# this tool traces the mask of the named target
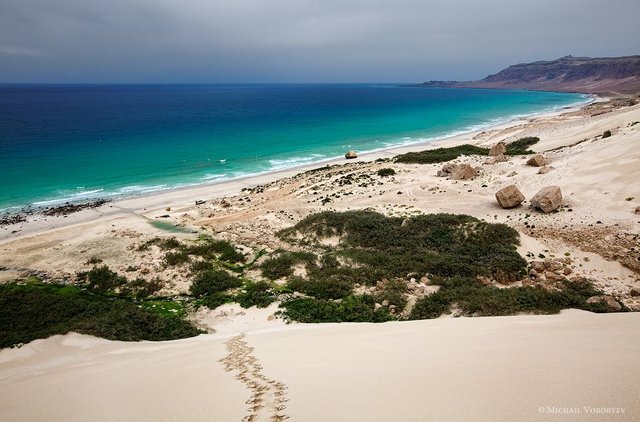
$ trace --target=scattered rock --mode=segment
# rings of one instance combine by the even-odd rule
[[[556,186],[551,186],[541,189],[531,200],[531,206],[535,208],[539,209],[545,213],[551,212],[557,209],[562,203],[562,196],[560,188]]]
[[[196,200],[195,203],[196,206],[205,204],[205,201],[203,200]]]
[[[506,153],[507,149],[506,145],[505,143],[501,141],[491,147],[491,148],[488,155],[493,157],[496,156],[504,155]]]
[[[532,261],[531,264],[532,269],[539,273],[545,271],[545,266],[544,262],[540,261]]]
[[[538,174],[544,174],[548,173],[554,169],[554,167],[550,166],[544,166],[539,169]]]
[[[490,165],[495,164],[500,162],[504,162],[508,161],[508,157],[502,154],[494,156],[487,158],[484,162],[484,164]]]
[[[615,311],[621,311],[622,307],[614,297],[606,295],[601,295],[597,296],[593,296],[585,301],[589,304],[599,303],[603,302],[611,309]]]
[[[640,295],[640,289],[634,288],[630,290],[630,296],[635,297],[639,297]]]
[[[546,158],[540,154],[536,154],[527,161],[527,165],[537,167],[541,167],[545,166],[549,163],[548,162]]]
[[[468,180],[472,179],[477,176],[477,170],[469,164],[445,164],[442,168],[437,174],[438,177],[448,177],[454,180]]]
[[[513,208],[519,205],[523,202],[525,198],[524,196],[515,185],[510,185],[496,192],[495,196],[498,203],[502,208]]]
[[[517,175],[518,173],[515,171],[513,171],[506,176],[508,177],[513,177]]]
[[[546,281],[547,280],[554,282],[553,281],[558,282],[556,281],[561,281],[565,279],[565,277],[552,271],[547,271],[545,274]]]
[[[357,154],[356,151],[352,150],[350,150],[345,154],[345,158],[348,159],[353,159],[357,158]]]
[[[640,206],[637,206],[635,209],[635,214],[640,214]]]

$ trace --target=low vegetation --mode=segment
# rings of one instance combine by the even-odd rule
[[[381,177],[385,177],[392,176],[396,174],[396,172],[394,169],[390,168],[382,168],[377,171],[377,175]]]
[[[433,149],[416,152],[411,152],[399,155],[394,158],[396,162],[410,164],[430,164],[450,161],[464,155],[478,155],[485,156],[489,154],[490,149],[467,144],[459,146]],[[518,155],[531,154],[534,152],[528,149],[528,148],[540,141],[538,137],[523,137],[507,145],[506,155]]]
[[[266,307],[278,299],[281,303],[278,315],[287,321],[312,322],[382,322],[397,319],[435,318],[450,313],[467,316],[510,315],[520,313],[554,313],[569,307],[598,312],[610,311],[606,302],[588,304],[586,299],[602,294],[588,282],[566,282],[553,290],[534,286],[501,288],[485,283],[488,278],[506,284],[526,277],[527,263],[516,251],[519,241],[518,233],[507,225],[490,223],[465,215],[435,214],[406,217],[387,217],[372,210],[340,212],[328,211],[310,215],[276,235],[289,246],[262,259],[263,250],[253,254],[250,260],[231,243],[204,237],[187,243],[173,238],[156,238],[142,244],[138,249],[143,251],[152,248],[163,253],[165,266],[183,265],[192,282],[188,295],[171,298],[158,296],[164,284],[160,279],[126,278],[102,264],[79,274],[76,286],[43,284],[36,277],[17,284],[0,285],[0,348],[72,331],[118,340],[163,340],[193,336],[201,333],[185,320],[188,310],[203,306],[213,309],[225,303],[235,302],[244,307]],[[513,148],[523,154],[537,139],[524,137]],[[246,278],[258,269],[263,278],[257,281]],[[134,272],[139,267],[129,267],[125,272]]]
[[[111,297],[73,286],[32,284],[28,285],[8,284],[0,286],[0,348],[7,347],[58,334],[65,334],[71,331],[113,340],[131,341],[148,340],[156,341],[177,339],[195,336],[202,332],[174,313],[163,315],[128,299]]]
[[[534,154],[534,151],[528,149],[540,141],[539,137],[524,137],[508,144],[507,143],[507,148],[506,155],[510,155],[512,156],[519,155],[523,155]]]
[[[521,313],[548,314],[556,313],[563,309],[576,308],[596,312],[605,312],[610,311],[606,304],[602,303],[587,304],[587,299],[592,296],[600,294],[589,282],[564,282],[564,289],[551,291],[540,287],[527,286],[523,287],[499,288],[492,286],[484,286],[474,279],[466,278],[457,278],[445,279],[435,279],[433,283],[441,286],[439,291],[417,301],[410,316],[411,319],[421,319],[436,318],[444,314],[449,314],[453,306],[461,316],[492,316],[511,315]]]
[[[411,152],[399,155],[394,158],[396,162],[408,164],[430,164],[450,161],[457,158],[462,155],[488,155],[490,149],[467,144],[459,146],[426,150],[418,152]]]

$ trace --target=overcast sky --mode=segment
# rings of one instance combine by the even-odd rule
[[[468,80],[481,78],[513,63],[556,58],[566,55],[612,56],[640,54],[640,0],[540,0],[523,2],[516,0],[212,0],[0,0],[0,82],[62,82],[66,83],[121,82],[413,82],[446,79]]]

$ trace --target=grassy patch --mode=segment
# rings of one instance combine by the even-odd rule
[[[286,302],[281,305],[283,309],[277,314],[287,321],[295,321],[309,323],[338,322],[382,322],[394,319],[383,309],[375,310],[373,298],[362,295],[352,295],[339,302],[312,298],[299,299]]]
[[[300,235],[317,239],[329,236],[341,236],[341,247],[336,249],[334,253],[347,258],[359,265],[351,266],[350,271],[372,275],[378,279],[402,277],[409,273],[431,274],[449,277],[458,276],[486,276],[501,280],[515,280],[524,274],[526,263],[516,250],[519,240],[517,232],[506,225],[487,223],[466,215],[436,214],[422,215],[409,218],[389,217],[370,211],[351,211],[342,213],[324,212],[309,216],[291,228],[283,230],[279,234],[284,240],[293,241]]]
[[[411,152],[394,157],[394,160],[399,163],[414,164],[429,164],[450,161],[457,158],[462,155],[488,155],[489,149],[467,144],[458,146],[445,148],[440,148],[416,152]]]
[[[537,137],[523,137],[511,143],[507,144],[507,148],[506,155],[523,155],[532,154],[535,153],[528,148],[539,142],[540,139]]]
[[[261,266],[262,275],[273,280],[293,275],[293,266],[300,263],[311,263],[315,261],[317,257],[313,253],[305,252],[290,252],[278,251],[278,255],[269,259],[265,260]]]
[[[190,337],[202,332],[177,316],[165,316],[149,311],[129,300],[103,296],[70,286],[46,285],[24,285],[8,284],[0,286],[0,348],[72,331],[114,340],[132,341],[147,340],[159,341]]]
[[[233,276],[222,270],[207,270],[198,273],[190,289],[190,293],[196,298],[200,298],[214,294],[226,292],[226,290],[242,286],[242,281],[237,277]]]
[[[397,156],[393,159],[398,163],[417,164],[430,164],[450,161],[464,155],[480,155],[485,156],[489,154],[489,149],[468,144],[452,147],[446,147],[403,154]],[[535,137],[523,137],[507,145],[506,155],[518,155],[531,154],[534,152],[527,148],[539,142],[539,138]]]
[[[88,286],[95,291],[102,292],[113,290],[118,287],[123,285],[127,282],[126,278],[119,275],[111,270],[105,265],[93,268],[87,272],[82,272],[77,275],[79,280],[87,282]]]
[[[264,308],[268,306],[276,300],[276,296],[270,284],[266,282],[261,281],[259,282],[249,282],[245,284],[243,291],[235,296],[234,300],[244,308],[248,308],[256,305],[259,308]]]
[[[435,318],[448,313],[454,304],[461,314],[465,316],[491,316],[512,315],[520,313],[549,314],[558,313],[561,309],[576,308],[596,312],[606,312],[611,311],[604,303],[588,304],[587,299],[592,296],[600,294],[589,282],[574,282],[566,281],[563,291],[550,291],[540,287],[516,287],[505,289],[489,286],[482,286],[476,279],[460,278],[434,280],[441,286],[439,291],[431,295],[418,300],[411,313],[410,319],[422,319]]]
[[[382,168],[377,171],[378,176],[385,177],[392,176],[396,174],[395,170],[391,168]]]
[[[162,300],[152,300],[150,301],[145,301],[141,303],[142,307],[146,310],[160,315],[164,317],[175,317],[184,318],[187,313],[183,303],[182,302]]]

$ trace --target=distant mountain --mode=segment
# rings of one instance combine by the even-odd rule
[[[640,93],[640,55],[610,58],[595,58],[566,56],[556,60],[548,61],[542,61],[513,65],[495,74],[478,81],[457,82],[453,81],[432,81],[422,84],[426,86],[486,88],[537,90],[589,93],[612,94],[621,94]]]

